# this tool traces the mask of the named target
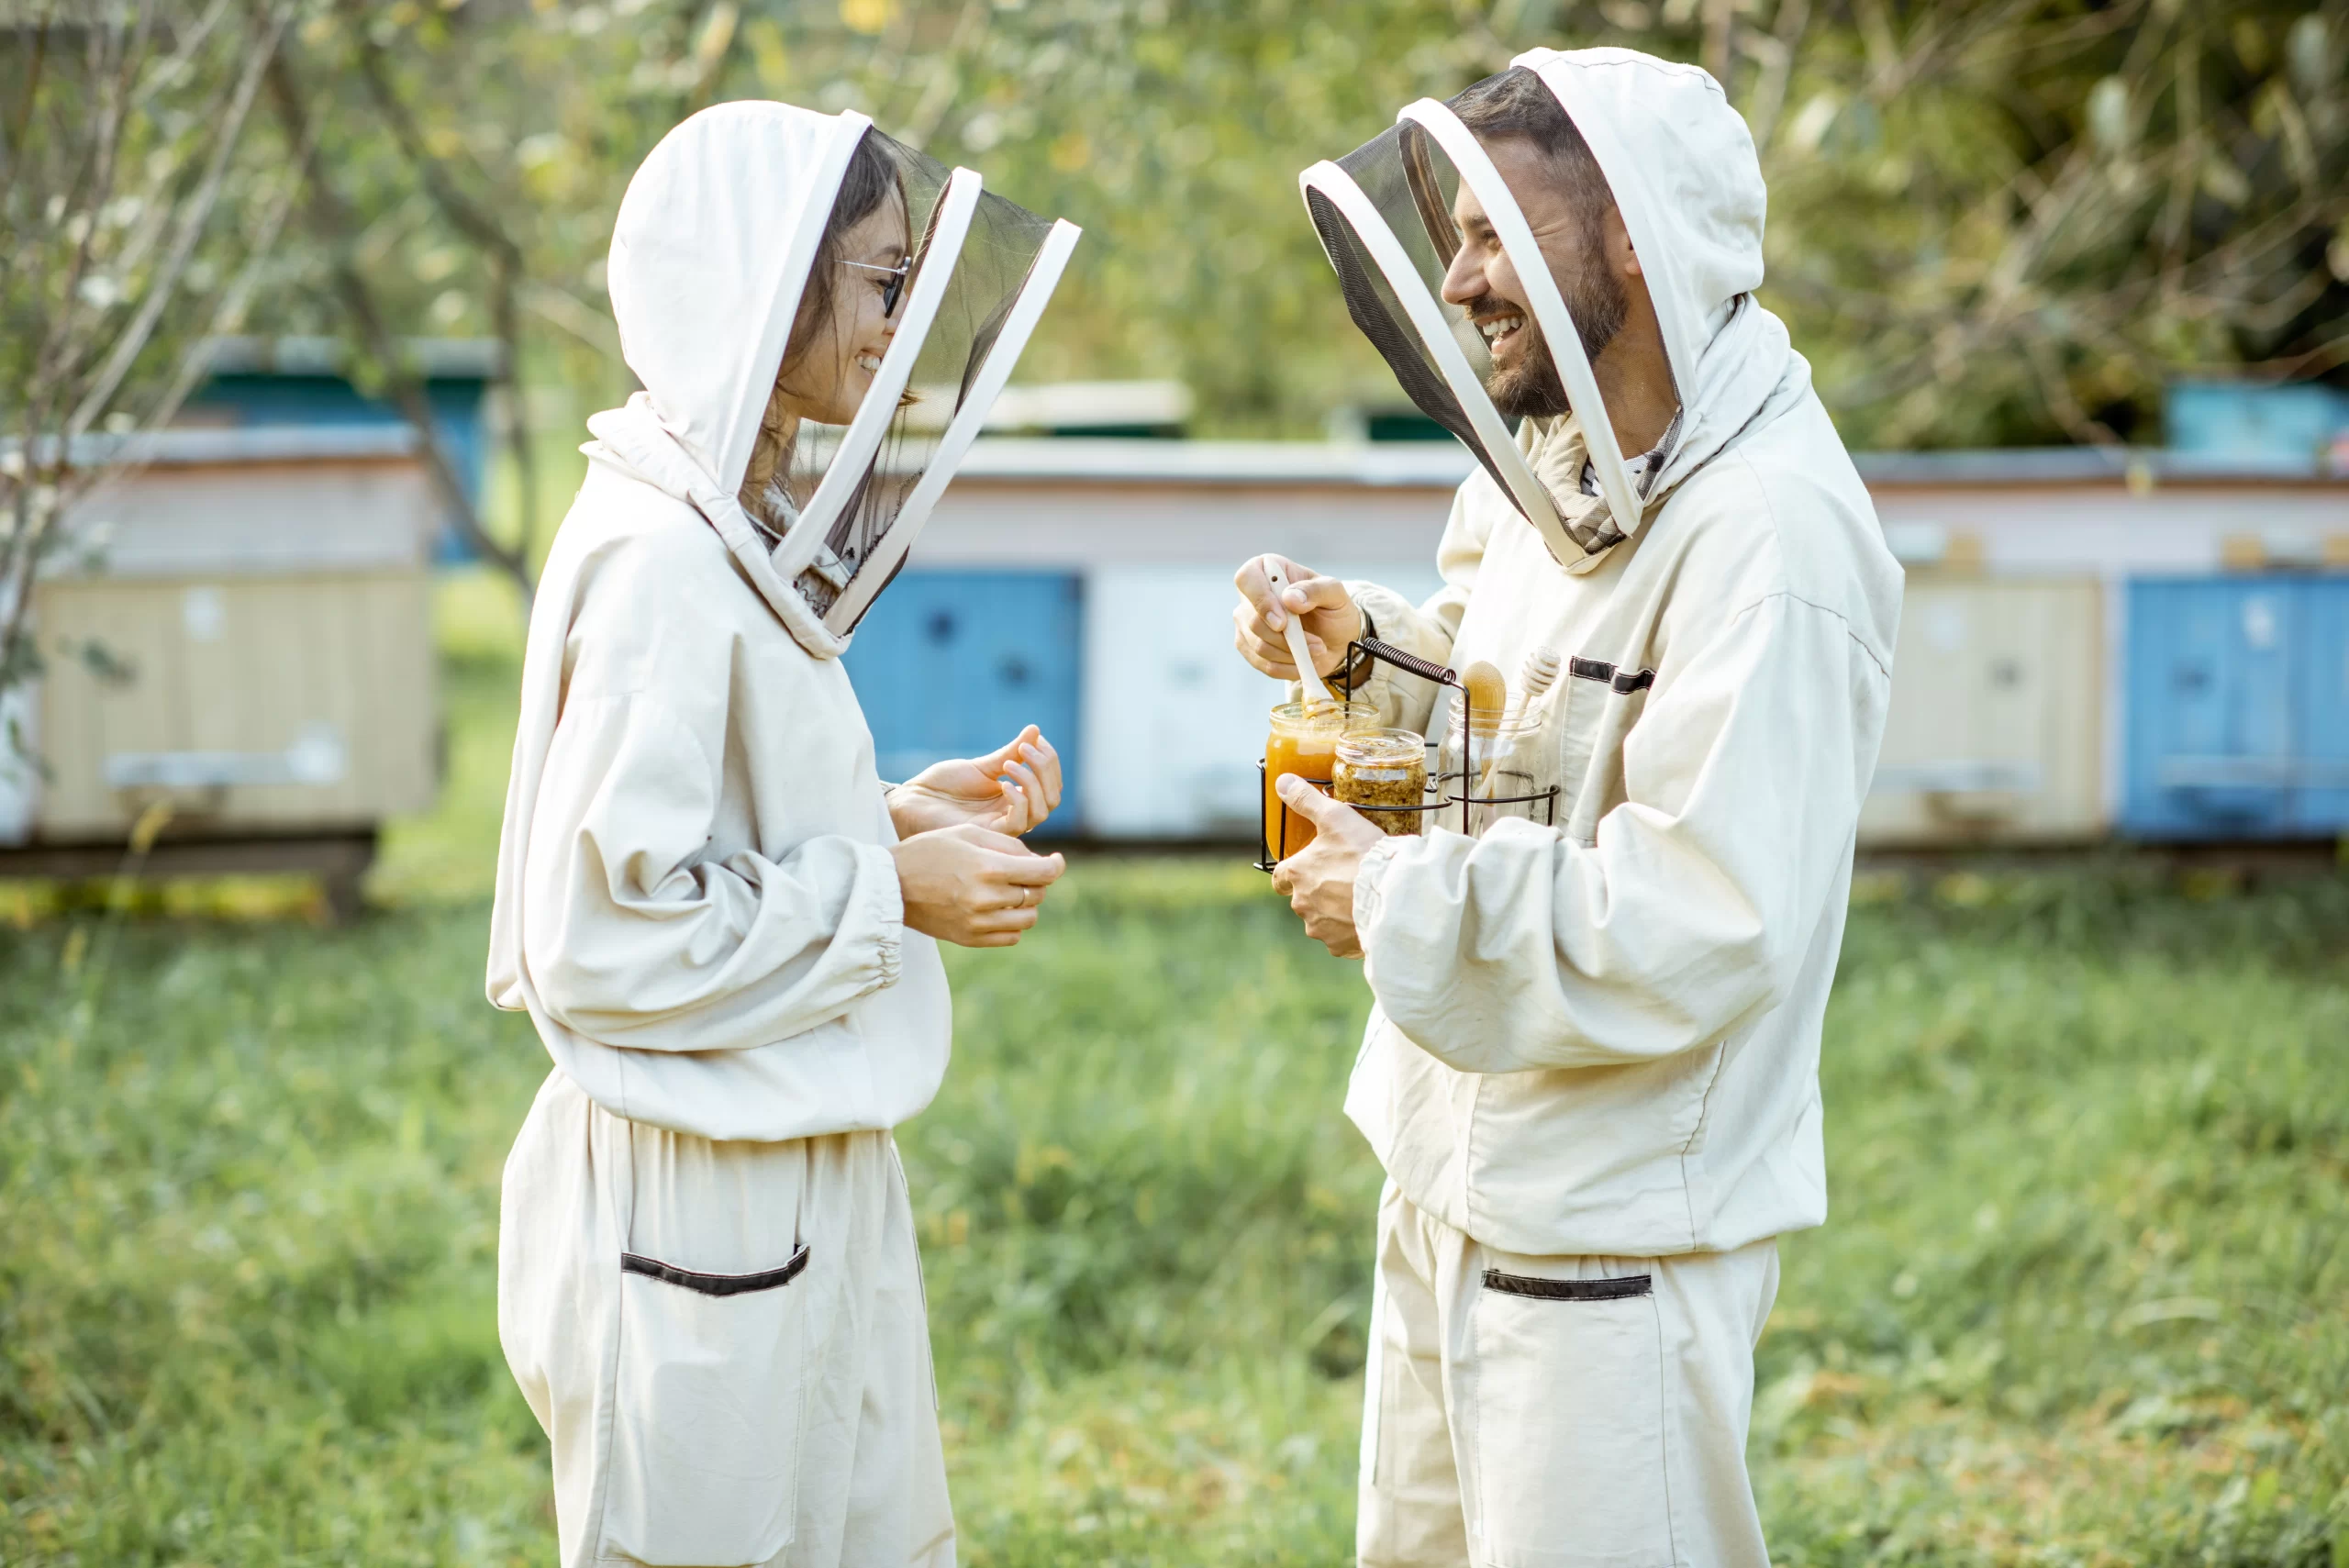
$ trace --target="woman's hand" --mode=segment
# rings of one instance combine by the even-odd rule
[[[974,948],[1009,947],[1034,923],[1047,889],[1065,870],[1062,855],[1038,856],[1014,839],[968,823],[914,834],[892,847],[900,883],[906,926],[939,940]]]
[[[1004,746],[980,758],[940,762],[891,792],[887,800],[899,839],[963,824],[1017,837],[1041,824],[1061,803],[1063,784],[1058,754],[1032,724]]]

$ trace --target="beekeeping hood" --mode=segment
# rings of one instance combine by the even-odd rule
[[[720,535],[742,573],[811,655],[833,657],[897,569],[1008,375],[1063,269],[1079,232],[985,192],[976,172],[947,168],[880,133],[862,114],[824,115],[774,102],[735,102],[696,113],[665,136],[632,178],[618,211],[607,283],[627,362],[643,386],[624,406],[591,417],[588,452],[693,505]],[[778,529],[763,531],[737,500],[804,288],[852,154],[862,139],[874,139],[896,173],[906,198],[916,266],[896,306],[896,331],[852,422],[839,427],[803,423],[780,478],[790,500]]]
[[[1678,433],[1660,469],[1637,488],[1627,473],[1576,327],[1520,210],[1476,139],[1447,104],[1425,98],[1401,110],[1395,127],[1344,158],[1318,164],[1299,176],[1308,212],[1337,273],[1351,314],[1419,407],[1461,439],[1568,570],[1586,570],[1640,526],[1674,487],[1767,407],[1808,387],[1808,371],[1777,320],[1750,297],[1762,280],[1765,191],[1748,128],[1703,70],[1621,49],[1531,51],[1514,60],[1546,83],[1586,140],[1610,188],[1641,261],[1682,406]],[[1513,435],[1483,387],[1491,361],[1465,311],[1442,302],[1441,283],[1462,242],[1452,205],[1464,182],[1478,199],[1523,284],[1574,409],[1571,420],[1529,420]],[[1583,442],[1602,493],[1596,500],[1579,492]],[[1562,448],[1575,461],[1552,462]]]

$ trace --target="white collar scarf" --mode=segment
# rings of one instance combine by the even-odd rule
[[[696,509],[719,535],[738,570],[806,651],[818,659],[835,658],[849,646],[850,637],[831,634],[796,587],[781,577],[772,560],[771,532],[753,520],[736,496],[724,492],[662,423],[647,393],[638,391],[624,406],[591,416],[587,425],[596,439],[582,449],[590,458],[611,464]]]
[[[1682,415],[1676,408],[1675,416],[1656,445],[1646,452],[1626,461],[1626,472],[1640,497],[1644,500],[1651,495],[1656,475],[1660,473],[1679,435]],[[1594,462],[1586,458],[1580,480],[1580,489],[1586,496],[1599,496],[1603,493]]]

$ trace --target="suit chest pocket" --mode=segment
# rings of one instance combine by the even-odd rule
[[[1546,759],[1553,774],[1541,784],[1557,784],[1556,825],[1564,836],[1578,843],[1592,843],[1600,817],[1625,799],[1623,747],[1644,707],[1655,678],[1653,669],[1628,667],[1592,658],[1572,657],[1546,697],[1542,743],[1531,749]]]

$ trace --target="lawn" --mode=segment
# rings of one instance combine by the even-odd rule
[[[2055,873],[1864,879],[1827,1031],[1825,1074],[1834,1211],[1825,1229],[1788,1240],[1784,1287],[1762,1350],[1753,1464],[1776,1559],[1792,1563],[2349,1564],[2349,880],[2180,885],[2119,861]],[[395,836],[366,920],[329,931],[265,888],[134,916],[16,896],[0,951],[0,1564],[543,1563],[552,1556],[543,1441],[504,1373],[493,1324],[498,1164],[547,1063],[526,1025],[481,1001],[483,858],[493,846],[513,656],[463,597],[451,599],[448,701],[455,723],[449,804]],[[1080,862],[1030,941],[1010,954],[953,954],[957,1059],[940,1101],[901,1133],[919,1212],[964,1557],[981,1565],[1339,1563],[1348,1553],[1375,1166],[1337,1109],[1366,1001],[1356,968],[1322,956],[1238,857]]]

